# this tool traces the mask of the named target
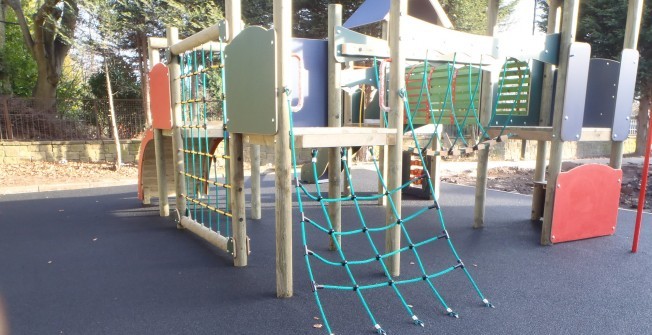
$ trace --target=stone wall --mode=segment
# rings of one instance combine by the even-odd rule
[[[19,163],[26,160],[33,161],[47,161],[58,162],[62,160],[94,162],[101,161],[115,161],[116,151],[114,142],[110,140],[99,140],[97,141],[35,141],[29,142],[7,141],[0,141],[0,163],[11,164]],[[138,159],[138,153],[140,144],[140,140],[125,140],[121,141],[122,153],[122,159],[124,163],[136,163]]]
[[[51,161],[57,162],[63,159],[70,161],[115,161],[115,146],[113,141],[107,140],[99,141],[40,141],[28,142],[0,141],[0,163],[11,164],[26,160]],[[570,159],[600,157],[608,157],[610,153],[610,142],[565,142],[563,159]],[[505,143],[500,143],[491,148],[491,160],[520,160],[522,141],[518,140],[511,140]],[[121,142],[122,150],[122,158],[124,163],[137,163],[140,140],[126,140]],[[261,146],[261,165],[270,168],[274,166],[274,146]],[[536,156],[536,141],[526,141],[525,160],[534,160]],[[297,159],[300,164],[310,161],[311,149],[302,149],[297,154]],[[625,143],[625,153],[633,153],[635,148],[635,138],[630,138]],[[250,158],[249,145],[245,145],[245,166],[249,167]],[[221,144],[217,152],[222,152]],[[406,147],[410,145],[406,140]],[[474,155],[467,158],[474,159]]]

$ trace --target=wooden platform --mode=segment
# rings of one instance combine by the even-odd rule
[[[505,128],[502,134],[508,134],[511,140],[512,139],[539,140],[550,141],[554,138],[553,135],[552,127],[524,126],[514,127],[510,126]],[[583,128],[579,141],[611,141],[612,130],[609,128]],[[487,129],[488,134],[493,137],[499,136],[503,127],[491,127]]]
[[[396,144],[397,129],[383,128],[354,127],[294,127],[295,145],[296,149],[305,148],[347,147],[365,145],[392,145]],[[245,141],[252,144],[267,145],[274,145],[274,136],[252,135],[245,135]]]

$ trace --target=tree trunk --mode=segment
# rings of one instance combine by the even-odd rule
[[[54,108],[56,101],[56,93],[57,85],[50,82],[47,69],[39,69],[36,84],[33,91],[33,96],[36,100],[35,102],[38,109],[43,112],[54,112]]]
[[[3,22],[0,26],[0,50],[4,50],[6,42],[6,23],[4,23],[6,20],[6,4],[4,0],[0,0],[0,21]],[[0,71],[0,94],[4,95],[8,95],[12,93],[12,89],[9,75],[7,71],[3,70],[4,71]],[[7,69],[6,59],[3,58],[0,65],[3,69]]]
[[[115,169],[118,170],[120,169],[122,164],[121,153],[121,148],[119,135],[118,131],[117,126],[116,116],[113,101],[113,96],[108,65],[105,61],[105,71],[106,75],[107,89],[109,105],[112,126],[114,142],[116,147],[116,156]]]
[[[637,155],[641,155],[645,154],[646,146],[646,142],[648,130],[649,116],[650,118],[649,112],[651,104],[650,100],[652,97],[652,87],[645,90],[641,95],[639,110],[637,117],[636,151],[635,151]]]

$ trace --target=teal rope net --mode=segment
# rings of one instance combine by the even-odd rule
[[[410,101],[410,111],[405,113],[405,132],[410,131],[409,123],[413,124],[414,128],[425,124],[448,125],[452,128],[453,139],[447,144],[442,141],[439,147],[429,154],[443,156],[459,154],[467,154],[486,148],[490,143],[502,141],[513,115],[519,115],[527,109],[529,70],[528,63],[509,58],[505,61],[500,72],[498,88],[491,111],[490,121],[485,125],[481,122],[478,110],[483,69],[481,65],[458,65],[454,57],[453,62],[433,65],[426,61],[406,68],[406,94]],[[429,148],[436,138],[441,138],[442,134],[436,126],[423,148]],[[499,134],[492,139],[487,130],[488,126],[501,126]],[[504,124],[497,125],[497,116],[501,116]],[[417,148],[413,146],[410,151],[415,152]]]
[[[437,201],[433,184],[427,172],[406,182],[399,188],[389,189],[378,167],[378,162],[374,159],[375,172],[383,186],[383,192],[379,194],[367,195],[357,192],[347,160],[347,148],[340,152],[344,174],[350,186],[350,196],[331,198],[325,197],[318,182],[314,191],[308,190],[300,181],[297,165],[292,116],[290,112],[292,162],[298,206],[301,216],[301,234],[305,261],[314,297],[326,330],[330,335],[334,332],[321,299],[320,291],[351,292],[357,297],[377,334],[387,334],[379,324],[367,294],[374,290],[388,288],[398,300],[408,318],[416,325],[424,326],[423,322],[416,316],[413,306],[409,304],[403,289],[406,285],[424,283],[433,296],[441,305],[446,314],[452,317],[458,317],[436,287],[434,280],[456,270],[462,271],[485,306],[493,307],[491,303],[485,298],[456,251],[445,225],[442,211]],[[398,207],[392,200],[391,196],[418,181],[427,183],[434,202],[407,215],[400,215]],[[333,202],[341,202],[353,207],[359,226],[349,230],[335,231],[328,214],[327,205]],[[366,218],[363,201],[376,200],[386,197],[388,205],[397,221],[391,224],[375,225]],[[427,268],[422,248],[443,240],[452,254],[452,263],[435,270]],[[402,253],[410,253],[414,259],[418,269],[412,278],[398,279],[391,274],[386,263],[387,259]],[[373,256],[359,259],[348,258],[337,237],[354,237],[363,235]],[[399,227],[407,244],[397,250],[383,253],[378,247],[374,235]],[[336,249],[334,255],[321,254],[308,246],[308,228],[317,231],[331,239]],[[344,268],[344,283],[326,283],[317,278],[315,271],[315,262],[322,266]],[[426,222],[439,226],[439,233],[429,237],[415,236],[410,233],[412,226],[422,224],[417,218],[427,215]],[[357,267],[368,266],[375,264],[382,274],[382,279],[376,279],[368,283],[355,275]],[[316,203],[323,213],[323,221],[308,216],[306,209],[306,202]],[[317,150],[313,150],[311,163],[316,175]],[[409,115],[409,107],[408,98],[405,91],[400,92],[406,106],[406,114]],[[416,141],[421,163],[425,168],[425,160]],[[412,119],[408,118],[408,128],[415,134]],[[290,111],[289,90],[285,89]],[[372,148],[370,156],[374,157]]]
[[[180,80],[182,125],[181,123],[185,171],[179,171],[187,183],[183,196],[187,204],[185,216],[190,217],[198,223],[225,236],[231,236],[231,220],[229,193],[230,187],[228,141],[226,122],[228,120],[224,93],[226,89],[224,81],[223,52],[201,49],[187,52],[179,56],[181,68]]]

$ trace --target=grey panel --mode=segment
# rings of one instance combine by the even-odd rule
[[[617,61],[606,59],[594,58],[590,60],[590,65],[584,115],[583,127],[611,128],[613,122],[620,65]]]
[[[616,98],[615,109],[612,132],[612,140],[617,141],[623,141],[628,137],[630,122],[630,117],[632,105],[634,98],[639,55],[638,51],[633,49],[624,49],[621,57],[621,61]]]
[[[296,58],[292,58],[289,71],[290,75],[290,87],[292,91],[292,106],[297,105],[298,101],[298,94],[301,93],[304,97],[303,109],[293,114],[293,118],[294,126],[301,127],[324,127],[328,125],[327,108],[327,95],[328,91],[327,84],[328,80],[327,76],[328,66],[327,58],[328,52],[328,45],[326,40],[315,40],[294,38],[292,44],[292,53],[300,55],[303,61],[302,78],[302,87],[299,91],[298,82],[299,71]]]
[[[225,48],[225,78],[228,119],[227,127],[230,132],[239,133],[269,135],[277,134],[276,68],[275,53],[275,31],[253,26],[245,29]]]
[[[561,139],[564,141],[577,141],[580,137],[583,124],[583,120],[589,70],[591,46],[586,43],[572,43],[569,50],[568,69],[566,79],[565,91],[562,112]]]
[[[388,15],[390,8],[390,0],[367,0],[358,8],[344,24],[343,26],[347,28],[353,28],[381,21]]]
[[[364,84],[373,86],[377,86],[376,79],[375,69],[371,66],[370,68],[358,69],[349,69],[342,71],[341,80],[341,85],[346,87],[350,87]]]

